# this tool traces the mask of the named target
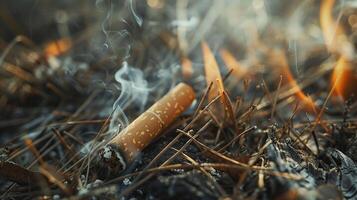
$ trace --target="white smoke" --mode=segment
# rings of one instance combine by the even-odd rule
[[[141,112],[144,108],[147,102],[150,89],[142,71],[133,67],[129,66],[127,62],[123,62],[122,67],[114,74],[115,80],[119,83],[120,95],[116,100],[113,105],[113,109],[112,120],[110,121],[109,130],[110,133],[117,133],[123,128],[127,126],[129,122],[123,110],[129,106],[129,105],[133,105],[138,107]]]

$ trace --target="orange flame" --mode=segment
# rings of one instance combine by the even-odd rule
[[[322,2],[320,8],[320,23],[324,38],[326,47],[327,47],[328,51],[344,55],[347,57],[352,57],[353,55],[353,50],[354,52],[352,45],[349,43],[347,38],[342,27],[335,21],[332,12],[333,14],[333,7],[335,3],[335,0],[322,0]]]
[[[57,40],[56,40],[49,43],[45,46],[44,53],[46,57],[57,56],[58,56],[66,52],[72,47],[72,43],[70,39],[68,38],[62,38]]]
[[[286,56],[282,51],[274,51],[273,54],[275,59],[279,62],[278,66],[283,77],[282,82],[282,84],[287,85],[288,85],[292,88],[296,88],[298,90],[295,94],[296,97],[304,103],[304,110],[309,112],[313,112],[316,113],[316,109],[313,101],[310,96],[305,95],[294,78],[290,70]]]
[[[239,81],[247,72],[247,70],[240,65],[240,64],[233,55],[229,51],[225,49],[221,49],[220,52],[220,54],[226,66],[229,71],[232,70],[232,75],[234,75]]]
[[[207,86],[213,83],[212,87],[208,95],[208,99],[211,101],[212,100],[216,97],[222,93],[218,90],[220,90],[220,86],[221,84],[223,88],[223,84],[218,65],[213,54],[208,45],[204,40],[201,45],[202,49],[202,53],[204,62],[205,73]]]
[[[334,91],[335,95],[343,97],[345,99],[352,95],[352,94],[357,95],[357,88],[355,87],[357,83],[357,76],[356,71],[352,69],[352,63],[345,58],[345,57],[341,56],[337,62],[333,72],[331,82],[333,84],[337,84],[335,85],[335,89]]]
[[[225,90],[218,65],[214,56],[207,43],[203,41],[201,45],[202,47],[202,51],[204,63],[205,73],[207,85],[210,85],[212,82],[212,87],[208,95],[208,100],[211,101],[217,97],[218,95],[220,98],[220,104],[218,103],[217,105],[217,103],[213,105],[213,109],[214,113],[221,117],[228,118],[234,125],[234,115],[232,103],[230,100],[228,95]],[[225,110],[222,113],[221,110]]]
[[[192,63],[190,59],[186,57],[183,57],[181,60],[181,66],[182,74],[184,78],[184,79],[188,79],[192,76],[193,72]]]

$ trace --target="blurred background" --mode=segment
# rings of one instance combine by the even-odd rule
[[[353,121],[357,112],[355,97],[357,93],[356,51],[357,45],[357,2],[353,0],[161,0],[98,0],[94,1],[0,0],[0,121],[1,147],[6,147],[16,162],[31,169],[37,169],[36,159],[24,143],[28,138],[35,143],[47,162],[67,170],[79,177],[75,167],[69,169],[63,163],[72,161],[67,159],[64,146],[53,133],[57,131],[73,142],[73,150],[88,155],[96,141],[107,141],[178,83],[183,81],[193,86],[199,98],[203,95],[209,82],[209,73],[222,79],[223,90],[227,92],[237,109],[237,117],[244,116],[238,125],[244,130],[248,126],[258,126],[257,131],[248,142],[252,148],[245,151],[241,155],[258,151],[258,144],[265,142],[269,137],[265,135],[279,123],[284,124],[295,116],[297,126],[293,127],[300,131],[306,142],[298,147],[305,151],[308,144],[319,154],[315,141],[320,141],[321,146],[329,144],[326,132],[333,134],[336,120],[345,122],[348,117]],[[306,130],[314,120],[318,124],[323,113],[329,124],[320,128],[317,140]],[[344,153],[356,160],[356,149],[344,149]],[[205,139],[214,137],[219,125],[214,127]],[[234,130],[227,135],[223,143],[234,138]],[[195,113],[192,107],[183,116],[190,116]],[[342,142],[340,146],[353,146],[352,138],[348,144]],[[252,116],[246,114],[253,110],[258,112]],[[8,183],[1,183],[3,187],[7,189]],[[101,138],[97,139],[98,132],[102,133]],[[95,174],[90,181],[97,180]],[[349,126],[354,132],[356,126]],[[49,146],[54,148],[47,152]],[[193,107],[198,104],[198,98]]]

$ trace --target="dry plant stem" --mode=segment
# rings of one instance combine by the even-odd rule
[[[184,134],[180,132],[176,137],[159,152],[149,164],[145,167],[143,171],[147,170],[148,169],[152,166],[153,166],[156,161],[175,143],[181,138]],[[198,114],[194,116],[190,123],[182,130],[187,131],[188,131],[197,120],[201,118],[205,111],[209,109],[210,105],[211,105],[220,98],[219,97],[218,95],[216,98],[206,105],[203,109],[198,112],[195,112]],[[212,85],[208,86],[208,87],[201,100],[206,98],[211,87],[210,86]],[[132,182],[135,182],[141,178],[141,177],[140,173],[139,176]],[[198,110],[200,109],[200,105],[197,109]]]
[[[125,169],[128,164],[132,163],[136,156],[157,137],[161,134],[163,130],[169,126],[181,113],[189,107],[195,98],[195,94],[193,90],[188,84],[180,83],[166,95],[157,102],[141,115],[109,142],[107,146],[99,150],[99,158],[102,162],[114,171],[121,171]]]
[[[199,131],[198,130],[196,134],[192,136],[193,137],[189,139],[177,152],[164,162],[161,166],[163,166],[167,165],[182,152],[187,148],[185,147],[187,147],[192,143],[193,139],[196,139],[200,134],[201,133],[209,126],[212,121],[211,120],[207,122],[206,125],[204,125]],[[193,131],[188,131],[190,132],[186,134],[193,133]],[[178,129],[179,133],[180,132],[182,131]]]
[[[77,117],[81,112],[85,110],[85,109],[94,99],[99,93],[101,91],[97,90],[96,90],[91,93],[91,94],[80,106],[73,115],[72,115],[68,118],[66,122],[70,122],[77,118]],[[68,162],[58,170],[63,170],[65,166],[71,162],[71,160],[76,159],[79,154],[80,153],[76,153],[72,158],[70,158]],[[108,118],[104,123],[101,130],[104,129],[105,126],[109,120]],[[56,130],[61,131],[65,131],[63,130],[63,126],[61,126]],[[77,160],[76,164],[80,164],[82,162],[78,162]],[[79,161],[83,161],[85,159],[79,159]],[[74,165],[69,168],[75,167],[75,165]],[[64,171],[69,171],[69,169],[67,169]],[[99,133],[97,136],[97,138],[99,134],[100,135]]]
[[[259,167],[254,166],[250,166],[244,163],[237,161],[226,156],[218,152],[202,143],[190,135],[185,132],[183,132],[181,133],[185,133],[183,134],[193,140],[194,143],[205,150],[206,150],[211,153],[221,158],[226,161],[230,162],[230,163],[238,165],[246,169],[250,169],[248,170],[254,169],[258,169]],[[179,129],[180,133],[181,131]]]
[[[183,131],[179,130],[177,130],[181,133],[182,133],[187,136],[191,139],[198,145],[208,151],[225,160],[226,161],[230,162],[232,167],[234,166],[238,169],[241,169],[257,171],[263,171],[264,173],[276,176],[280,176],[286,178],[296,180],[300,180],[303,178],[294,174],[286,173],[275,172],[268,168],[257,166],[252,166],[242,163],[230,158],[225,156],[222,154],[211,149],[194,138],[190,135]],[[119,197],[125,196],[129,194],[133,191],[139,186],[151,178],[154,174],[155,173],[152,173],[147,176],[141,179],[134,184],[130,187],[123,191]],[[140,172],[136,172],[140,175],[142,173],[148,173],[157,171],[161,171],[165,169],[171,165],[162,165],[158,168],[150,169]],[[183,164],[175,164],[172,166],[178,166],[182,167],[181,169],[185,168]],[[197,166],[193,165],[188,165],[187,167],[191,168],[189,167],[197,168]],[[224,163],[218,163],[219,166],[226,166],[226,164]],[[179,150],[177,153],[181,153]],[[223,168],[219,168],[217,169],[221,169]],[[201,165],[198,166],[202,166],[202,163]]]
[[[31,139],[25,139],[25,143],[29,148],[32,153],[38,161],[40,164],[41,165],[45,164],[45,162],[42,158],[40,153],[39,152],[33,144],[33,143]]]
[[[210,120],[193,136],[173,155],[163,163],[159,166],[162,167],[164,167],[168,165],[169,165],[169,163],[181,153],[182,153],[185,148],[192,143],[193,139],[194,139],[199,136],[199,134],[207,128],[212,122],[212,120]],[[140,173],[133,182],[135,183],[130,187],[123,191],[122,197],[128,194],[129,194],[142,184],[151,178],[156,174],[152,173],[141,179]],[[178,129],[179,135],[177,135],[181,137],[181,135],[188,134],[184,131],[182,131]],[[161,152],[165,151],[172,146],[170,142]],[[151,166],[149,162],[149,165],[143,170],[143,173],[147,171],[145,170],[149,170],[148,167],[149,166]]]
[[[286,88],[281,88],[280,93],[277,100],[279,101],[287,98],[295,94],[299,91],[299,89],[303,89],[308,86],[312,84],[317,80],[319,80],[315,77],[321,77],[330,71],[330,70],[335,66],[331,64],[331,60],[327,60],[326,63],[321,66],[321,68],[318,68],[318,70],[310,72],[309,70],[309,73],[313,78],[304,79],[299,85],[299,88],[298,87]],[[265,108],[271,105],[272,102],[268,101],[263,101],[263,102],[257,105],[257,110],[260,110]],[[275,90],[274,94],[276,92]]]
[[[27,170],[28,169],[34,166],[35,164],[40,163],[40,159],[44,159],[42,158],[46,155],[59,145],[61,143],[58,141],[54,141],[55,139],[54,137],[46,143],[39,151],[40,152],[39,157],[40,158],[36,158],[31,164],[27,166]],[[54,142],[53,144],[51,143]]]
[[[221,148],[218,150],[216,151],[221,152],[227,148],[235,142],[241,137],[247,133],[251,131],[256,129],[258,127],[254,126],[251,126],[253,127],[250,127],[245,130],[241,133],[236,136],[225,145]]]
[[[316,156],[316,155],[307,145],[300,137],[292,128],[291,131],[290,131],[297,140],[298,141],[302,144],[306,151],[307,151],[312,155]]]
[[[59,131],[53,128],[52,130],[55,134],[61,143],[65,148],[71,156],[75,155],[75,151],[72,148],[66,141],[64,137],[63,137]]]
[[[81,140],[80,142],[80,138],[79,140],[76,136],[74,136],[70,133],[66,131],[63,131],[63,135],[64,134],[71,138],[72,140],[81,145],[85,145],[84,144]]]
[[[53,145],[49,147],[48,148],[48,144],[50,144],[50,141],[53,141],[51,140],[45,144],[41,151],[44,149],[45,149],[47,150],[40,155],[41,159],[43,157],[53,150],[59,143],[58,141]],[[1,200],[4,197],[12,190],[15,185],[16,184],[11,184],[8,188],[0,198]],[[38,162],[40,161],[36,158],[30,165],[25,168],[27,170],[28,170],[32,167]],[[32,184],[33,182],[34,184],[34,181],[30,180]],[[42,176],[42,174],[38,173],[39,174]],[[54,139],[54,137],[51,138]],[[9,162],[7,161],[6,161],[4,162]]]
[[[6,57],[16,44],[21,43],[22,43],[27,46],[36,48],[36,46],[32,40],[27,37],[22,35],[18,35],[10,42],[3,52],[0,57],[0,66],[2,66],[3,62]]]
[[[331,89],[323,103],[322,107],[316,119],[312,130],[315,131],[317,126],[317,125],[321,124],[321,120],[322,116],[323,115],[327,105],[327,103],[332,95],[337,85],[337,81],[336,81]]]
[[[205,168],[207,169],[212,168],[220,170],[225,169],[234,169],[241,170],[246,168],[234,164],[220,163],[201,163],[196,165],[194,164],[174,164],[148,169],[145,171],[136,172],[122,176],[118,177],[107,182],[102,186],[97,188],[97,190],[101,190],[101,189],[109,187],[112,183],[119,181],[138,175],[142,173],[146,174],[151,173],[156,173],[164,171],[169,171],[175,169],[194,169]],[[296,180],[300,180],[303,178],[302,177],[284,172],[276,172],[264,167],[259,167],[256,169],[252,169],[255,171],[261,171],[265,174],[280,177],[287,179]],[[131,192],[129,191],[123,191],[120,196],[124,196],[129,194]],[[88,197],[89,195],[93,193],[88,193]],[[117,187],[117,184],[114,185]]]
[[[48,125],[47,127],[57,126],[62,125],[75,125],[92,124],[99,124],[103,123],[108,119],[99,119],[95,120],[83,120],[73,121],[69,121],[54,123]]]
[[[225,82],[231,75],[234,70],[232,69],[230,69],[226,75],[222,78],[222,81]]]
[[[196,110],[193,115],[195,117],[196,117],[200,110],[203,104],[205,99],[207,98],[208,94],[210,91],[212,87],[213,83],[212,81],[208,86],[199,102],[199,103]]]
[[[178,163],[180,164],[174,164],[147,169],[149,170],[143,171],[136,172],[118,177],[107,182],[106,184],[110,184],[115,182],[118,181],[135,176],[141,173],[147,173],[145,174],[170,170],[175,169],[188,169],[203,168],[207,169],[212,168],[219,170],[224,169],[232,169],[243,170],[247,168],[235,164],[225,163],[207,163],[189,164],[184,164]],[[259,166],[259,167],[254,168],[251,170],[256,171],[261,171],[265,174],[270,175],[281,177],[288,179],[297,180],[301,180],[302,178],[300,176],[283,172],[280,172],[274,171],[268,168]]]
[[[19,151],[16,152],[10,156],[9,157],[6,161],[10,161],[20,155],[27,151],[29,148],[29,146],[25,146],[24,148]],[[54,136],[52,135],[48,134],[43,137],[39,139],[34,142],[33,141],[33,145],[36,145],[41,142],[45,140],[46,138],[47,140],[50,136]]]
[[[205,111],[209,109],[211,105],[219,99],[219,95],[217,97],[208,103],[201,111],[197,112],[198,114],[192,120],[183,130],[184,131],[179,131],[179,133],[169,144],[165,146],[163,150],[160,151],[158,155],[156,155],[154,159],[140,172],[139,172],[137,177],[133,180],[133,185],[125,190],[120,196],[124,196],[130,193],[136,188],[154,176],[154,174],[152,173],[143,178],[142,177],[143,174],[147,173],[147,171],[149,171],[151,166],[175,143],[179,140],[178,139],[182,137],[191,126],[203,115]],[[211,122],[212,124],[212,120],[211,118],[197,133],[206,129]],[[160,166],[162,167],[174,158],[178,153],[177,153],[172,156],[164,163]],[[210,85],[203,96],[204,100],[210,89]],[[190,144],[192,140],[188,140],[186,144]],[[180,149],[182,153],[183,147]]]
[[[38,176],[39,177],[42,175],[41,174],[33,172],[18,165],[12,162],[2,161],[0,163],[0,177],[4,178],[11,181],[15,182],[19,184],[31,184],[36,183],[37,177]]]
[[[216,188],[220,193],[220,196],[228,196],[225,190],[219,185],[215,179],[211,174],[207,172],[207,170],[202,167],[199,167],[199,169],[204,175],[208,177],[209,180],[213,183]],[[194,159],[182,152],[181,153],[181,154],[183,157],[194,165],[198,166],[200,164],[194,160]],[[176,151],[179,151],[175,149],[173,149]]]
[[[272,95],[267,85],[265,80],[263,78],[262,80],[262,84],[264,91],[265,89],[266,95],[270,103],[273,104],[274,103]]]
[[[262,171],[260,170],[258,174],[258,185],[260,189],[263,189],[265,184],[264,181],[264,175]],[[262,161],[261,166],[263,169],[264,165],[264,158],[261,158]]]
[[[279,94],[280,94],[280,90],[282,83],[282,79],[283,81],[282,75],[280,75],[280,78],[277,90],[276,89],[276,93],[274,97],[273,102],[271,113],[271,117],[269,118],[273,119],[274,117],[275,112],[276,108],[276,106]]]

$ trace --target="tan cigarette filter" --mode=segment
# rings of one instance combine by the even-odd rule
[[[156,138],[161,134],[163,130],[167,127],[184,111],[190,106],[195,98],[195,94],[192,88],[188,85],[180,82],[176,87],[154,104],[145,112],[143,113],[127,127],[116,136],[109,143],[100,153],[103,161],[109,163],[112,167],[110,168],[115,168],[119,167],[120,172],[126,168],[127,164],[131,163],[138,154]],[[115,166],[120,165],[122,166]]]

